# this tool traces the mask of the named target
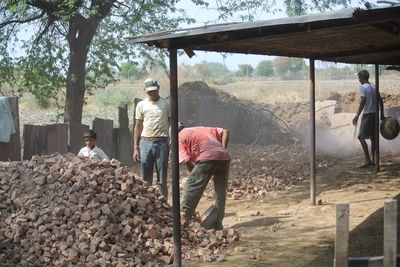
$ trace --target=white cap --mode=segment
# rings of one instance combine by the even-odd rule
[[[159,85],[157,81],[158,80],[156,80],[152,78],[149,78],[144,81],[144,88],[146,92],[157,90],[159,90]]]

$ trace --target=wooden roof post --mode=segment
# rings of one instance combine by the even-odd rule
[[[315,120],[315,59],[309,59],[310,81],[310,193],[311,205],[316,205],[316,179],[315,170],[316,156],[315,158],[316,151],[315,146],[316,148],[316,143],[315,132],[316,134],[315,125],[316,125]]]
[[[171,162],[172,184],[172,194],[173,222],[173,232],[174,254],[174,267],[181,267],[181,232],[180,209],[179,175],[178,143],[178,91],[177,50],[175,49],[170,49],[169,51],[170,55],[169,59],[170,63],[170,96],[171,130]]]
[[[397,213],[398,209],[397,208],[397,199],[386,199],[384,202],[384,252],[383,267],[392,267],[396,266],[397,256],[397,217],[398,219]]]
[[[336,231],[335,242],[334,263],[334,267],[348,267],[348,262],[349,234],[349,204],[346,202],[340,202],[336,204]]]
[[[379,97],[378,99],[379,93],[379,65],[377,64],[375,64],[375,77],[376,95],[377,95],[376,99],[377,99],[376,103],[377,107],[376,120],[376,130],[375,134],[376,138],[375,156],[376,172],[379,172],[380,170],[380,144],[379,139],[380,133],[379,128],[380,124],[379,105]]]

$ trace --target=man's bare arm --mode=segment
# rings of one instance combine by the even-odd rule
[[[384,112],[384,106],[383,101],[380,94],[378,95],[379,99],[380,113],[381,113],[380,116],[381,120],[384,120],[385,119]]]
[[[360,101],[358,110],[356,115],[353,119],[353,125],[356,125],[358,120],[358,118],[362,111],[365,105],[366,99],[365,97],[360,97]]]
[[[229,140],[229,130],[225,129],[223,129],[222,137],[222,141],[221,142],[224,147],[224,148],[228,148],[227,147]]]
[[[133,156],[135,161],[139,161],[139,144],[141,136],[141,135],[143,128],[143,121],[138,119],[137,118],[135,122],[134,137],[134,145],[133,150],[134,148],[134,154]]]

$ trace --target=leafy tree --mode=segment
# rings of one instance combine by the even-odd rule
[[[371,74],[375,72],[375,68],[374,65],[358,64],[353,64],[355,65],[351,65],[353,66],[353,70],[354,74],[358,73],[360,71],[365,69],[366,70],[370,73],[370,78],[371,76]]]
[[[255,71],[257,76],[269,77],[274,75],[274,73],[273,64],[271,60],[261,60],[257,66]]]
[[[212,77],[218,77],[225,76],[229,71],[224,64],[217,62],[208,62],[207,64],[210,69],[212,72]]]
[[[212,74],[212,70],[210,66],[206,61],[202,61],[201,63],[197,64],[194,65],[194,67],[195,71],[199,74],[202,81],[204,81],[210,78]]]
[[[305,63],[304,59],[300,58],[279,57],[276,57],[273,61],[273,66],[277,74],[282,77],[297,77],[305,65]]]
[[[290,58],[286,57],[276,57],[273,61],[273,66],[275,71],[278,75],[282,77],[286,75],[289,71],[291,63],[291,62]]]
[[[138,64],[133,62],[122,62],[119,68],[120,69],[119,73],[120,77],[127,79],[138,79],[143,78],[146,74],[147,72],[143,69],[138,67]]]
[[[254,68],[249,64],[240,64],[239,66],[238,64],[239,70],[237,72],[237,76],[242,77],[250,77],[254,70]]]
[[[351,0],[313,0],[309,1],[299,0],[285,0],[286,10],[286,14],[289,16],[304,15],[311,11],[315,12],[316,11],[318,12],[340,6],[348,6],[351,4]]]
[[[195,76],[193,76],[194,71],[194,67],[188,64],[182,63],[178,66],[179,79],[180,78],[187,79],[191,79]]]
[[[303,58],[290,58],[290,62],[289,71],[291,76],[294,77],[298,77],[301,70],[305,67],[305,63]]]
[[[17,42],[23,27],[28,27],[33,34],[31,38],[23,43],[24,56],[17,57],[9,61],[6,67],[14,65],[22,67],[22,85],[38,97],[51,98],[58,96],[61,89],[66,88],[65,97],[65,122],[81,123],[84,94],[96,88],[103,87],[116,80],[112,72],[118,65],[118,61],[127,60],[140,56],[150,58],[155,54],[154,50],[127,45],[122,42],[124,37],[168,29],[177,28],[180,23],[188,23],[193,22],[183,10],[175,8],[178,0],[127,1],[105,0],[27,0],[23,1],[3,0],[0,4],[0,26],[1,52],[8,51],[13,44]],[[161,57],[153,57],[161,60],[152,62],[156,64],[165,64]]]
[[[182,23],[190,23],[195,22],[181,9],[175,7],[180,0],[150,0],[146,1],[118,0],[1,0],[0,5],[0,53],[2,57],[0,65],[0,82],[11,84],[15,84],[22,79],[21,85],[38,97],[44,100],[51,98],[59,98],[61,89],[65,88],[64,122],[81,123],[84,99],[85,93],[91,93],[94,89],[105,86],[116,80],[111,71],[123,60],[132,60],[140,56],[148,59],[152,59],[151,64],[158,65],[165,65],[164,57],[167,52],[149,48],[144,46],[132,46],[122,42],[124,37],[177,28]],[[275,0],[228,0],[224,1],[216,0],[190,0],[194,4],[204,8],[217,9],[219,20],[226,20],[237,14],[241,20],[252,20],[259,11],[267,12],[272,10],[275,4]],[[23,29],[27,29],[31,34],[30,38],[22,41],[23,56],[10,56],[9,52],[19,40]],[[336,0],[323,0],[327,5],[318,4],[318,7],[326,8],[344,1]],[[14,66],[21,70],[16,73]],[[293,13],[299,12],[295,8]],[[215,3],[212,7],[209,2]]]

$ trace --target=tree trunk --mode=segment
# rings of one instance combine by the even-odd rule
[[[66,86],[66,97],[64,119],[64,123],[76,123],[80,124],[82,119],[83,101],[85,93],[85,78],[86,70],[85,65],[86,61],[85,59],[87,54],[74,52],[70,51],[70,59],[67,77]]]
[[[86,62],[90,46],[97,28],[97,25],[88,22],[81,17],[73,17],[70,22],[68,37],[68,41],[70,49],[69,60],[69,64],[66,83],[66,99],[64,113],[64,123],[76,123],[80,124],[82,120],[82,115],[85,92]]]

